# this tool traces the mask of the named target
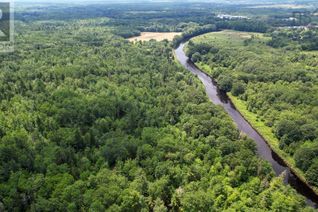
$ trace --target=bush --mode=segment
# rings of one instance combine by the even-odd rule
[[[293,142],[301,140],[303,136],[301,131],[297,122],[292,120],[283,119],[279,121],[278,122],[275,127],[275,135],[282,140],[280,141],[288,145],[292,143]]]
[[[221,75],[218,80],[218,83],[220,90],[227,92],[231,91],[232,87],[232,80],[231,78],[227,76]]]
[[[307,147],[305,148],[300,148],[296,150],[294,157],[296,164],[296,166],[303,170],[303,171],[307,171],[310,167],[312,164],[312,160],[316,157],[318,156],[318,147]]]
[[[241,82],[237,82],[233,83],[232,89],[231,91],[234,96],[238,96],[244,93],[245,93],[245,84]]]
[[[193,54],[191,60],[195,63],[201,60],[201,56],[200,53],[197,52]]]
[[[315,186],[318,186],[318,160],[315,160],[315,161],[311,166],[306,173],[306,177],[309,183]]]

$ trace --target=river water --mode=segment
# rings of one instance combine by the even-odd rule
[[[254,140],[257,146],[257,152],[260,157],[269,162],[272,166],[277,176],[285,172],[285,178],[284,180],[286,184],[290,184],[297,192],[306,197],[308,204],[316,208],[318,207],[318,198],[316,194],[304,183],[295,175],[289,169],[280,158],[278,155],[273,152],[266,142],[262,137],[243,117],[236,109],[226,94],[218,89],[216,84],[211,77],[206,74],[194,65],[189,59],[186,55],[183,49],[185,44],[183,42],[175,51],[176,56],[180,64],[197,76],[205,86],[206,92],[209,98],[214,104],[222,106],[225,110],[231,117],[237,126],[239,130]]]

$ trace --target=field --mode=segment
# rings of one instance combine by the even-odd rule
[[[142,32],[140,36],[129,38],[128,40],[132,42],[137,41],[148,41],[153,39],[157,41],[161,41],[167,39],[167,40],[172,41],[175,36],[180,35],[181,35],[181,33],[175,32]]]
[[[218,32],[214,32],[206,34],[193,38],[192,41],[196,42],[205,43],[209,43],[217,46],[234,47],[239,47],[243,45],[244,44],[244,40],[252,38],[252,37],[261,39],[265,41],[267,38],[261,33],[241,32],[239,32],[231,30],[225,30]]]

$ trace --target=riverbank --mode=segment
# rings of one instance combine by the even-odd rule
[[[294,159],[284,152],[279,148],[279,142],[278,140],[273,133],[271,128],[265,125],[265,123],[261,121],[257,118],[257,115],[247,110],[247,107],[244,101],[234,96],[230,93],[228,93],[228,96],[233,104],[236,108],[241,114],[251,125],[264,139],[270,147],[284,162],[298,178],[304,182],[307,186],[311,188],[316,195],[318,195],[318,188],[315,187],[310,185],[307,181],[305,177],[305,174],[299,169],[296,166]]]
[[[318,188],[310,185],[306,179],[305,175],[303,171],[296,167],[295,160],[290,156],[279,148],[279,141],[273,133],[271,128],[265,125],[266,124],[259,119],[256,114],[247,110],[247,106],[244,101],[234,96],[230,93],[227,93],[228,98],[229,98],[234,106],[237,110],[250,125],[260,134],[269,146],[278,156],[288,167],[294,175],[295,175],[305,184],[318,196]],[[211,71],[209,66],[199,63],[194,64],[202,71],[208,75],[210,75]]]
[[[247,110],[247,102],[241,101],[232,96],[225,95],[231,99],[244,119],[262,136],[264,141],[269,145],[276,157],[292,171],[303,183],[307,185],[311,184],[311,190],[315,190],[317,196],[318,189],[315,185],[316,179],[313,174],[315,172],[313,168],[308,170],[302,166],[296,166],[295,157],[300,161],[301,159],[300,153],[314,140],[316,134],[305,131],[307,126],[314,126],[315,122],[315,113],[309,111],[315,111],[313,98],[315,100],[317,96],[315,91],[318,87],[314,85],[308,87],[303,79],[296,77],[299,69],[305,68],[307,70],[304,74],[306,82],[314,82],[314,77],[316,76],[315,67],[310,65],[309,61],[313,61],[313,56],[306,58],[307,60],[292,61],[287,58],[295,57],[306,53],[301,51],[298,53],[289,50],[278,48],[274,48],[266,44],[270,41],[270,37],[263,34],[258,34],[246,32],[230,31],[227,30],[219,32],[206,34],[196,37],[191,40],[193,45],[189,45],[186,49],[191,55],[196,54],[193,61],[200,62],[195,65],[204,72],[221,80],[223,88],[228,90],[230,85],[243,87],[248,96],[248,102],[252,112]],[[270,123],[280,127],[280,136],[286,138],[287,135],[293,135],[288,140],[284,139],[284,147],[274,132],[272,132],[273,128],[264,123]],[[313,167],[313,159],[307,158],[308,167]],[[302,106],[302,102],[307,102],[306,106]],[[305,94],[301,93],[302,90],[307,90]],[[316,148],[313,141],[311,147]],[[291,123],[290,126],[284,122]],[[313,199],[318,200],[318,196]],[[251,82],[247,85],[246,86],[246,82]],[[258,110],[260,114],[256,113]]]
[[[258,155],[262,158],[270,163],[277,176],[286,173],[284,181],[294,188],[298,193],[306,197],[308,205],[309,205],[317,209],[318,205],[318,198],[317,191],[314,191],[312,187],[307,183],[305,178],[298,174],[296,172],[289,163],[273,150],[269,144],[253,126],[247,120],[235,107],[228,95],[217,88],[217,84],[212,78],[210,74],[209,69],[211,71],[210,67],[206,65],[202,64],[195,64],[189,60],[184,51],[186,44],[182,44],[174,51],[175,61],[180,65],[181,65],[195,75],[200,79],[206,90],[206,92],[209,98],[214,104],[222,106],[228,114],[233,120],[236,124],[239,130],[255,141],[257,149]]]

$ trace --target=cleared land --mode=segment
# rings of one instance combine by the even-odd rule
[[[238,47],[243,46],[244,40],[252,38],[252,37],[257,38],[263,41],[265,41],[269,38],[263,37],[265,36],[261,33],[240,32],[229,30],[224,30],[224,31],[208,33],[194,38],[193,37],[192,41],[202,43],[207,43],[216,45],[216,46],[225,48],[229,47],[233,48],[234,47]]]
[[[175,36],[180,35],[182,34],[178,32],[163,32],[165,33],[159,32],[142,32],[140,36],[129,38],[128,40],[132,42],[137,41],[148,41],[152,39],[159,41],[165,40],[166,39],[170,41],[172,41]]]

